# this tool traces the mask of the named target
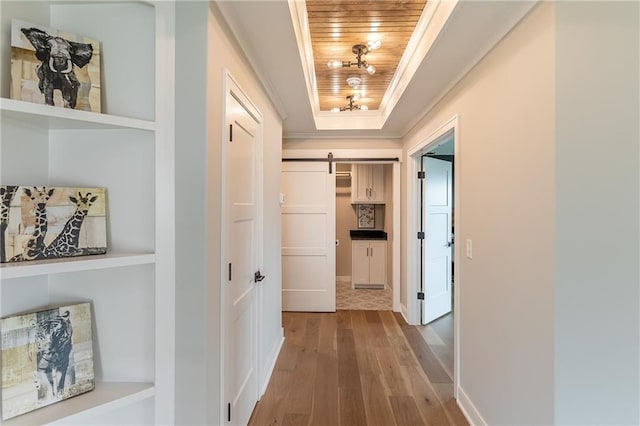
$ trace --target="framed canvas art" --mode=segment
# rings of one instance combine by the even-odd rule
[[[357,213],[358,219],[358,229],[371,229],[375,228],[375,208],[373,204],[358,204],[358,209]]]
[[[0,186],[0,194],[2,198],[0,220],[1,229],[0,240],[0,262],[9,262],[50,259],[87,255],[105,254],[107,250],[106,223],[106,190],[102,188],[81,188]]]
[[[5,420],[72,397],[91,390],[95,388],[90,302],[57,307],[32,313],[22,314],[0,319],[0,330],[2,346],[2,419]]]
[[[100,59],[100,44],[97,40],[14,19],[11,28],[11,74],[10,97],[17,100],[96,112],[101,112]]]

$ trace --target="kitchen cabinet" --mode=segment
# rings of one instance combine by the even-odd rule
[[[386,266],[387,262],[386,258],[387,246],[387,241],[365,240],[354,240],[352,243],[352,276],[353,288],[384,288],[386,284]]]
[[[385,170],[384,165],[374,164],[355,164],[352,166],[351,193],[351,200],[352,204],[385,204]]]

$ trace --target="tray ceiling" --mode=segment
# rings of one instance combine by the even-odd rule
[[[358,104],[367,106],[370,111],[378,109],[410,39],[425,7],[426,0],[392,0],[380,1],[358,0],[306,0],[306,7],[313,54],[320,112],[347,105],[346,97],[355,94],[360,96]],[[330,68],[326,65],[331,60],[356,62],[356,56],[352,51],[353,45],[381,41],[381,47],[362,57],[377,69],[372,76],[363,68],[352,67]],[[350,87],[345,80],[349,77],[357,77],[361,79],[361,84],[354,88]]]
[[[245,0],[241,1],[214,1],[212,11],[221,14],[241,47],[245,56],[282,119],[284,137],[289,139],[330,138],[401,138],[535,5],[536,1],[524,0],[509,2],[474,0],[427,0],[402,57],[397,65],[390,83],[376,110],[372,103],[370,110],[333,113],[326,109],[320,110],[320,104],[316,68],[326,70],[326,61],[315,61],[310,32],[310,18],[305,0]],[[379,71],[373,76],[384,74],[380,68],[385,63],[379,55],[395,45],[382,37],[382,46],[367,58]],[[358,12],[341,34],[357,30],[358,22],[366,17],[364,12]],[[338,54],[330,59],[341,60],[355,59],[350,50],[353,44],[364,40],[350,41],[345,42],[346,57]],[[350,0],[350,4],[365,3],[369,9],[395,0]],[[403,20],[389,25],[389,34],[405,30]],[[308,0],[333,9],[339,0]],[[414,2],[408,0],[393,10],[414,8]],[[346,104],[344,91],[336,96]]]

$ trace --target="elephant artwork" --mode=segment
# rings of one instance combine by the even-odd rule
[[[92,39],[58,31],[13,19],[12,24],[11,98],[21,100],[74,109],[79,109],[96,112],[100,112],[100,52],[99,43]]]

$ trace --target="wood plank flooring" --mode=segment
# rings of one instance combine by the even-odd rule
[[[397,425],[468,425],[452,396],[453,384],[416,328],[405,323],[401,315],[388,311],[338,311],[334,313],[283,313],[283,324],[285,331],[285,341],[267,390],[257,405],[249,424],[254,426],[307,425],[329,426],[372,425],[388,426]]]
[[[453,376],[454,355],[453,344],[454,337],[453,332],[454,325],[453,322],[453,314],[450,313],[426,325],[417,327],[436,357],[451,379]]]

